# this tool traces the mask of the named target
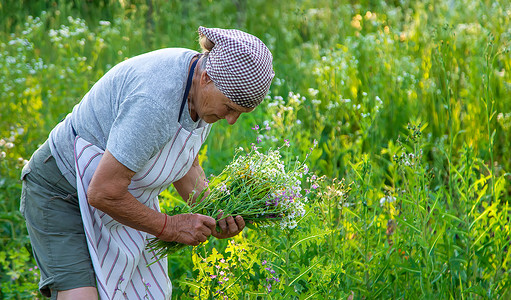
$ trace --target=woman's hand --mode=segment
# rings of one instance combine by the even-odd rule
[[[216,229],[212,233],[212,235],[219,239],[223,239],[233,237],[239,234],[243,230],[245,226],[245,222],[243,218],[239,215],[235,217],[230,216],[222,219],[223,213],[221,210],[217,217],[219,226],[221,230],[219,233]]]
[[[216,229],[217,221],[211,217],[199,214],[180,214],[172,216],[167,216],[168,220],[163,233],[159,238],[163,240],[179,242],[187,245],[196,246],[205,241],[212,235],[219,239],[229,238],[237,235],[245,228],[245,222],[241,216],[222,218],[223,212],[218,215],[218,225],[221,229],[219,233]]]
[[[203,242],[205,242],[213,232],[216,232],[216,222],[214,218],[199,214],[180,214],[172,216],[168,216],[168,220],[163,233],[159,238],[168,241],[173,241],[189,245],[196,246]]]

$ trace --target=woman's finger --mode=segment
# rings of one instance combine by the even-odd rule
[[[221,233],[226,233],[228,230],[228,226],[226,220],[227,219],[220,219],[218,222],[218,226],[220,227],[221,231]]]
[[[233,217],[231,216],[229,216],[226,220],[228,227],[228,233],[231,234],[238,232],[238,226],[235,221]]]
[[[238,228],[240,231],[244,228],[246,224],[243,218],[244,217],[242,217],[238,215],[239,216],[236,216],[235,220],[238,226]]]
[[[207,240],[207,236],[206,236],[203,234],[198,234],[197,237],[197,241],[198,239],[199,243],[202,243],[206,241]]]

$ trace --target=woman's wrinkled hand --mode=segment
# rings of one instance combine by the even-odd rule
[[[180,214],[172,216],[168,216],[168,221],[165,227],[166,227],[160,239],[168,241],[173,241],[187,245],[196,246],[207,240],[212,233],[216,232],[216,220],[211,217],[199,214]]]
[[[245,226],[245,222],[243,218],[239,215],[235,217],[230,216],[226,218],[222,218],[223,213],[221,210],[217,217],[218,221],[218,225],[220,228],[220,233],[216,229],[212,231],[212,235],[219,239],[223,239],[233,237],[239,234],[243,230]]]

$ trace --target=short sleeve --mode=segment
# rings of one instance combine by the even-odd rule
[[[120,106],[110,131],[107,143],[107,148],[117,160],[132,171],[137,172],[171,139],[171,128],[169,111],[149,97],[145,96],[129,96]]]

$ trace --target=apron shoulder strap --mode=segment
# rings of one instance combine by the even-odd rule
[[[179,123],[181,120],[181,118],[188,96],[190,90],[194,72],[195,70],[196,65],[200,58],[200,54],[199,57],[193,62],[189,72],[186,86],[181,105],[179,114],[178,121]]]

